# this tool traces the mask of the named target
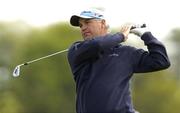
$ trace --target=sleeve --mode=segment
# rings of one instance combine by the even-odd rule
[[[74,67],[74,65],[78,65],[83,63],[84,62],[93,58],[97,58],[100,52],[104,50],[105,49],[113,47],[117,45],[124,40],[124,35],[120,33],[115,33],[117,34],[109,34],[102,37],[98,37],[91,40],[88,40],[81,42],[74,43],[70,48],[68,54],[68,59],[71,66],[72,67]]]
[[[133,62],[133,68],[135,73],[151,72],[160,70],[168,68],[170,66],[170,62],[167,54],[165,46],[159,41],[149,32],[143,34],[141,38],[144,42],[144,43],[147,47],[148,51],[144,51],[143,49],[137,49],[133,52],[132,56]]]

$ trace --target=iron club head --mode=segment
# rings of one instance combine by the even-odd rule
[[[55,53],[42,57],[35,59],[30,61],[16,66],[13,72],[13,76],[16,77],[18,77],[20,74],[20,67],[26,65],[30,64],[34,62],[36,62],[40,60],[54,56],[61,53],[69,51],[67,50],[69,49],[64,49],[66,50],[59,51]]]
[[[13,76],[16,77],[18,77],[20,74],[20,66],[22,65],[17,65],[19,66],[16,66],[13,72]]]

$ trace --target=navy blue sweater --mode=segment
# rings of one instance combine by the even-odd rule
[[[135,112],[131,101],[131,97],[129,87],[129,81],[133,74],[134,73],[150,72],[164,69],[169,67],[170,63],[167,55],[166,50],[162,43],[157,40],[150,32],[146,32],[141,38],[144,42],[148,49],[148,51],[141,49],[137,49],[133,47],[129,46],[121,45],[120,43],[125,38],[121,33],[111,34],[102,37],[98,37],[91,40],[83,41],[74,43],[70,48],[68,54],[68,58],[76,84],[77,98],[76,103],[76,107],[77,113],[133,113]]]

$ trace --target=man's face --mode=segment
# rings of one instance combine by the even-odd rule
[[[102,36],[106,34],[106,27],[105,20],[91,19],[81,19],[80,17],[79,22],[79,28],[80,26],[82,36],[84,40],[88,40],[94,38],[98,36]]]

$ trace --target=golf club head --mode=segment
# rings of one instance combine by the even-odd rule
[[[18,77],[20,74],[20,67],[26,65],[30,64],[34,62],[36,62],[40,60],[54,56],[61,53],[69,51],[67,50],[69,49],[64,49],[66,50],[59,51],[55,53],[47,55],[47,56],[42,57],[32,60],[28,62],[26,62],[22,64],[16,66],[13,72],[13,76],[16,77]]]
[[[22,65],[17,65],[19,66],[16,66],[13,72],[13,76],[16,77],[18,77],[20,74],[20,66]]]

